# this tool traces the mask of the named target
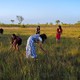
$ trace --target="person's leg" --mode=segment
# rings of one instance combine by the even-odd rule
[[[30,58],[31,52],[31,48],[28,44],[28,46],[26,46],[26,58]]]
[[[12,45],[13,49],[16,50],[16,42],[15,39]]]
[[[33,41],[31,41],[27,47],[25,48],[27,48],[26,52],[28,56],[28,57],[35,58],[37,57],[36,53],[36,49]]]
[[[31,56],[32,58],[36,58],[37,57],[36,50],[35,46],[33,45],[31,48]]]
[[[20,45],[16,44],[16,50],[19,51],[19,46]]]

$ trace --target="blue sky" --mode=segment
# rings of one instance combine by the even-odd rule
[[[61,22],[68,23],[74,23],[80,20],[80,0],[0,0],[0,22],[5,23],[11,23],[11,21],[9,20],[13,19],[16,21],[13,23],[17,23],[18,21],[16,17],[18,14],[18,16],[22,16],[24,19],[23,23],[25,24],[29,24],[42,23],[48,23],[46,22],[51,23],[49,22],[55,23],[56,20],[60,20]]]

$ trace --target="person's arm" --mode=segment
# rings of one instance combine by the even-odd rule
[[[45,53],[47,53],[46,50],[43,49],[42,44],[40,41],[38,43],[41,50]]]
[[[12,46],[13,46],[15,50],[16,48],[16,38],[13,42]]]

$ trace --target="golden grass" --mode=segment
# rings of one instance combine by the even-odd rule
[[[14,34],[12,33],[23,35],[31,35],[36,33],[36,28],[30,28],[32,27],[28,28],[10,28],[6,27],[8,28],[3,28],[4,30],[4,34]],[[75,38],[79,36],[80,34],[80,27],[63,27],[63,31],[62,36],[65,37],[75,37]],[[55,36],[56,35],[56,31],[57,27],[49,27],[51,28],[46,27],[42,28],[44,27],[41,27],[41,33],[44,33],[48,35],[49,36]]]

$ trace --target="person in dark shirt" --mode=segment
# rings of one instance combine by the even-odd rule
[[[4,31],[1,27],[0,29],[0,33],[3,34]]]
[[[36,34],[40,34],[40,26],[38,26],[36,30]]]
[[[19,47],[22,43],[22,39],[18,36],[17,36],[14,34],[12,34],[11,40],[12,48],[16,49],[14,50],[19,50]]]
[[[78,39],[80,39],[80,35],[79,34]]]

